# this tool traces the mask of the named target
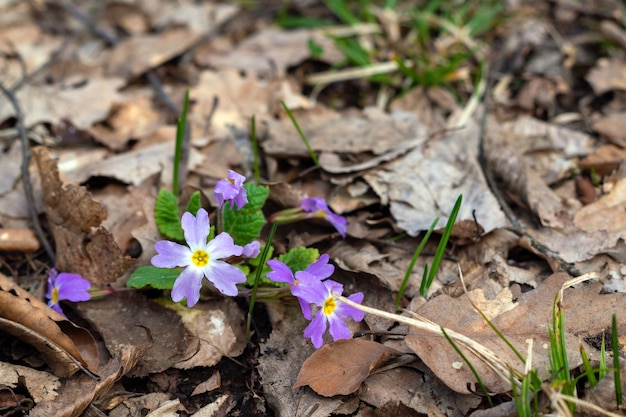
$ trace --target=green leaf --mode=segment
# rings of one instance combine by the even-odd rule
[[[295,247],[288,252],[279,256],[279,260],[286,264],[295,274],[295,272],[304,270],[312,263],[318,260],[320,255],[318,249],[314,248]]]
[[[267,221],[262,211],[262,208],[269,194],[269,188],[264,186],[258,186],[247,182],[244,186],[247,192],[248,203],[239,211],[235,204],[231,210],[230,204],[224,204],[223,209],[224,231],[228,233],[233,237],[235,244],[240,245],[244,245],[249,243],[254,239],[259,237],[261,230]]]
[[[156,289],[165,290],[172,289],[176,278],[181,274],[181,269],[160,268],[152,266],[144,266],[136,269],[131,275],[127,285],[128,287],[137,288],[142,288],[148,286],[150,286]]]
[[[351,25],[355,25],[361,23],[357,17],[352,13],[347,4],[344,0],[323,0],[325,5],[341,20],[345,23]]]
[[[155,204],[155,221],[160,232],[167,237],[180,241],[184,241],[184,235],[180,220],[180,213],[179,211],[176,197],[172,192],[162,189],[158,195]]]
[[[317,59],[322,55],[324,51],[323,47],[319,44],[315,42],[314,38],[309,38],[307,42],[307,46],[311,55],[312,59]]]
[[[199,191],[195,191],[190,198],[189,202],[188,202],[186,211],[189,212],[195,216],[197,215],[197,211],[199,210],[201,206],[200,199],[200,193]]]

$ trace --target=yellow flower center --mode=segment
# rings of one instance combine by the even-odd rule
[[[335,299],[332,297],[328,297],[325,301],[323,305],[323,313],[326,315],[331,315],[337,306]]]
[[[52,290],[51,297],[51,301],[53,305],[57,304],[59,302],[58,293],[59,291],[57,287],[54,287]]]
[[[195,265],[199,267],[203,267],[207,265],[209,261],[210,257],[208,253],[204,250],[198,249],[192,255],[192,261]]]

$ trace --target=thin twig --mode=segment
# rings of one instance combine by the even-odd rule
[[[29,171],[30,161],[30,148],[23,124],[23,113],[18,101],[13,92],[9,90],[0,82],[0,89],[3,93],[10,101],[15,111],[16,123],[16,128],[19,134],[22,146],[22,156],[21,173],[22,183],[27,202],[30,218],[35,232],[52,264],[54,264],[56,259],[54,250],[46,238],[39,220]]]

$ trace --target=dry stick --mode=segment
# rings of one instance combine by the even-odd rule
[[[9,100],[14,108],[16,115],[16,128],[19,134],[22,146],[22,152],[21,177],[30,217],[35,232],[52,264],[55,264],[56,260],[54,251],[46,238],[38,218],[29,170],[30,160],[30,148],[23,124],[23,113],[17,99],[11,90],[6,89],[4,85],[0,82],[0,89]]]
[[[112,46],[118,45],[120,41],[116,36],[111,34],[103,28],[99,26],[83,13],[75,7],[71,5],[60,3],[60,7],[79,21],[93,33],[105,41]],[[165,91],[161,82],[153,68],[146,72],[145,76],[152,86],[159,98],[173,114],[176,118],[180,113],[180,108],[173,102]],[[184,177],[190,150],[190,125],[188,121],[186,124],[180,163],[179,168],[179,178],[181,182]]]
[[[511,208],[506,201],[501,191],[497,186],[493,174],[489,168],[486,156],[484,144],[484,140],[486,129],[487,112],[489,105],[490,98],[491,82],[488,82],[487,89],[484,100],[484,108],[480,123],[478,160],[482,171],[489,188],[495,197],[506,216],[511,223],[512,227],[508,229],[520,237],[527,237],[531,246],[546,257],[554,259],[558,261],[562,269],[572,276],[577,277],[582,275],[582,272],[571,263],[560,257],[557,252],[551,249],[528,234],[523,226],[517,219]],[[502,57],[498,60],[502,63]],[[489,74],[486,79],[490,80]]]

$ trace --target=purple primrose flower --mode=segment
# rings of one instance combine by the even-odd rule
[[[364,318],[364,313],[357,309],[346,304],[342,303],[333,296],[333,292],[340,294],[343,292],[343,285],[332,280],[318,281],[311,274],[302,274],[300,277],[300,285],[294,286],[292,291],[295,296],[304,301],[317,305],[319,308],[311,322],[304,331],[304,338],[310,338],[315,348],[320,348],[323,344],[323,336],[326,331],[328,325],[330,333],[334,340],[351,338],[352,334],[343,319],[350,318],[358,322]],[[363,293],[359,292],[349,296],[348,299],[360,304],[364,297]]]
[[[174,242],[163,240],[156,243],[155,248],[158,253],[150,260],[153,266],[164,268],[186,267],[177,278],[174,284],[171,295],[173,301],[177,302],[187,297],[187,306],[191,307],[198,302],[204,276],[222,293],[229,296],[234,296],[238,294],[236,284],[246,282],[246,277],[244,272],[232,265],[220,260],[232,256],[240,256],[243,251],[242,247],[234,244],[233,238],[227,233],[223,232],[207,243],[210,228],[210,224],[207,211],[201,208],[195,217],[189,212],[184,213],[181,221],[187,246]]]
[[[236,204],[239,210],[247,204],[247,190],[243,187],[246,177],[232,170],[228,170],[228,175],[227,179],[223,179],[218,181],[214,189],[214,196],[220,208],[223,206],[224,202],[229,201],[231,210],[233,208],[233,204]]]
[[[303,271],[297,271],[294,275],[291,269],[281,261],[277,260],[271,260],[266,263],[273,270],[267,274],[267,277],[276,282],[281,282],[289,284],[293,293],[293,289],[300,284],[300,277],[304,275],[310,276],[309,282],[317,281],[321,283],[321,281],[331,276],[334,271],[334,265],[328,264],[329,258],[329,254],[323,254],[317,261],[311,264]],[[304,317],[309,321],[312,317],[312,310],[309,302],[297,297],[299,303]]]
[[[343,238],[345,238],[347,229],[347,222],[346,218],[331,212],[325,200],[319,197],[311,197],[301,200],[300,207],[304,212],[313,213],[313,217],[318,217],[326,219],[330,223],[331,223]]]
[[[83,301],[87,301],[91,299],[91,295],[88,291],[91,287],[90,282],[78,274],[68,273],[59,273],[53,268],[49,271],[48,282],[48,288],[46,296],[49,306],[60,314],[64,315],[59,303],[62,299],[75,302]]]
[[[243,247],[242,256],[246,258],[250,258],[254,259],[255,258],[259,255],[260,251],[260,242],[256,241],[253,241],[248,244],[247,244]]]

